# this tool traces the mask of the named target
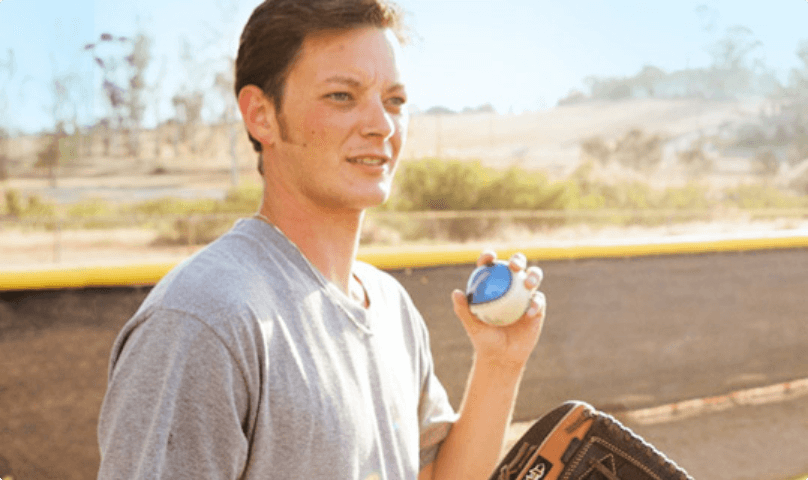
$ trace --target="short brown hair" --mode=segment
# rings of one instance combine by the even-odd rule
[[[266,0],[253,11],[243,30],[235,64],[235,92],[237,97],[242,88],[248,85],[257,85],[275,105],[276,111],[282,107],[284,85],[287,75],[307,36],[329,30],[342,30],[368,26],[392,29],[403,43],[404,37],[401,22],[401,9],[389,0]],[[261,144],[248,133],[255,150],[261,152]]]

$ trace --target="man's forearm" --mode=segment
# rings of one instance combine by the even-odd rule
[[[481,321],[470,311],[465,293],[459,289],[452,292],[454,312],[462,323],[474,347],[475,355],[459,416],[442,445],[434,462],[425,468],[419,476],[419,480],[430,479],[488,479],[496,467],[502,454],[505,436],[511,420],[517,393],[524,369],[541,333],[546,309],[545,296],[537,290],[543,275],[538,267],[528,267],[525,255],[515,254],[510,259],[509,268],[514,272],[526,269],[525,287],[533,292],[529,306],[523,317],[511,324],[500,326],[490,325]],[[481,266],[496,260],[496,253],[483,251],[476,265]]]
[[[432,479],[487,479],[495,468],[502,453],[506,433],[510,423],[519,385],[521,381],[524,365],[505,364],[475,357],[462,404],[459,417],[444,442],[432,467]]]

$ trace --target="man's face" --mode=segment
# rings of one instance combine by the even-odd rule
[[[321,208],[359,210],[383,203],[388,197],[399,154],[405,139],[408,118],[405,110],[406,94],[398,65],[398,42],[390,31],[374,28],[362,28],[346,31],[319,34],[305,38],[300,54],[288,74],[284,88],[283,103],[276,117],[281,138],[272,145],[272,153],[265,163],[266,177],[273,180],[275,188],[287,188],[288,192],[308,205]]]

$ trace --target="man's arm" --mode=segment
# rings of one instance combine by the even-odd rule
[[[249,446],[242,428],[248,405],[246,384],[229,351],[211,329],[197,320],[176,311],[158,311],[131,334],[117,359],[100,414],[98,429],[101,458],[98,479],[173,478],[239,478],[247,460]]]
[[[492,326],[479,321],[470,311],[464,293],[458,290],[452,294],[455,313],[461,321],[473,344],[475,353],[472,367],[458,418],[443,443],[434,462],[423,469],[418,480],[451,478],[470,479],[488,479],[501,457],[507,429],[510,423],[519,386],[526,363],[538,340],[542,328],[546,303],[542,292],[535,292],[527,313],[518,321],[511,325],[499,327]],[[530,289],[536,288],[541,281],[542,273],[537,267],[529,268],[526,284]],[[510,259],[511,270],[526,269],[526,258],[518,253]],[[478,266],[492,261],[496,256],[491,252],[484,252],[478,261]]]

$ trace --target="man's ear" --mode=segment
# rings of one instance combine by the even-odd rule
[[[238,98],[238,105],[247,129],[253,138],[254,138],[263,145],[273,145],[279,133],[277,126],[276,120],[274,103],[268,99],[262,90],[258,87],[254,85],[247,85],[239,91]]]

